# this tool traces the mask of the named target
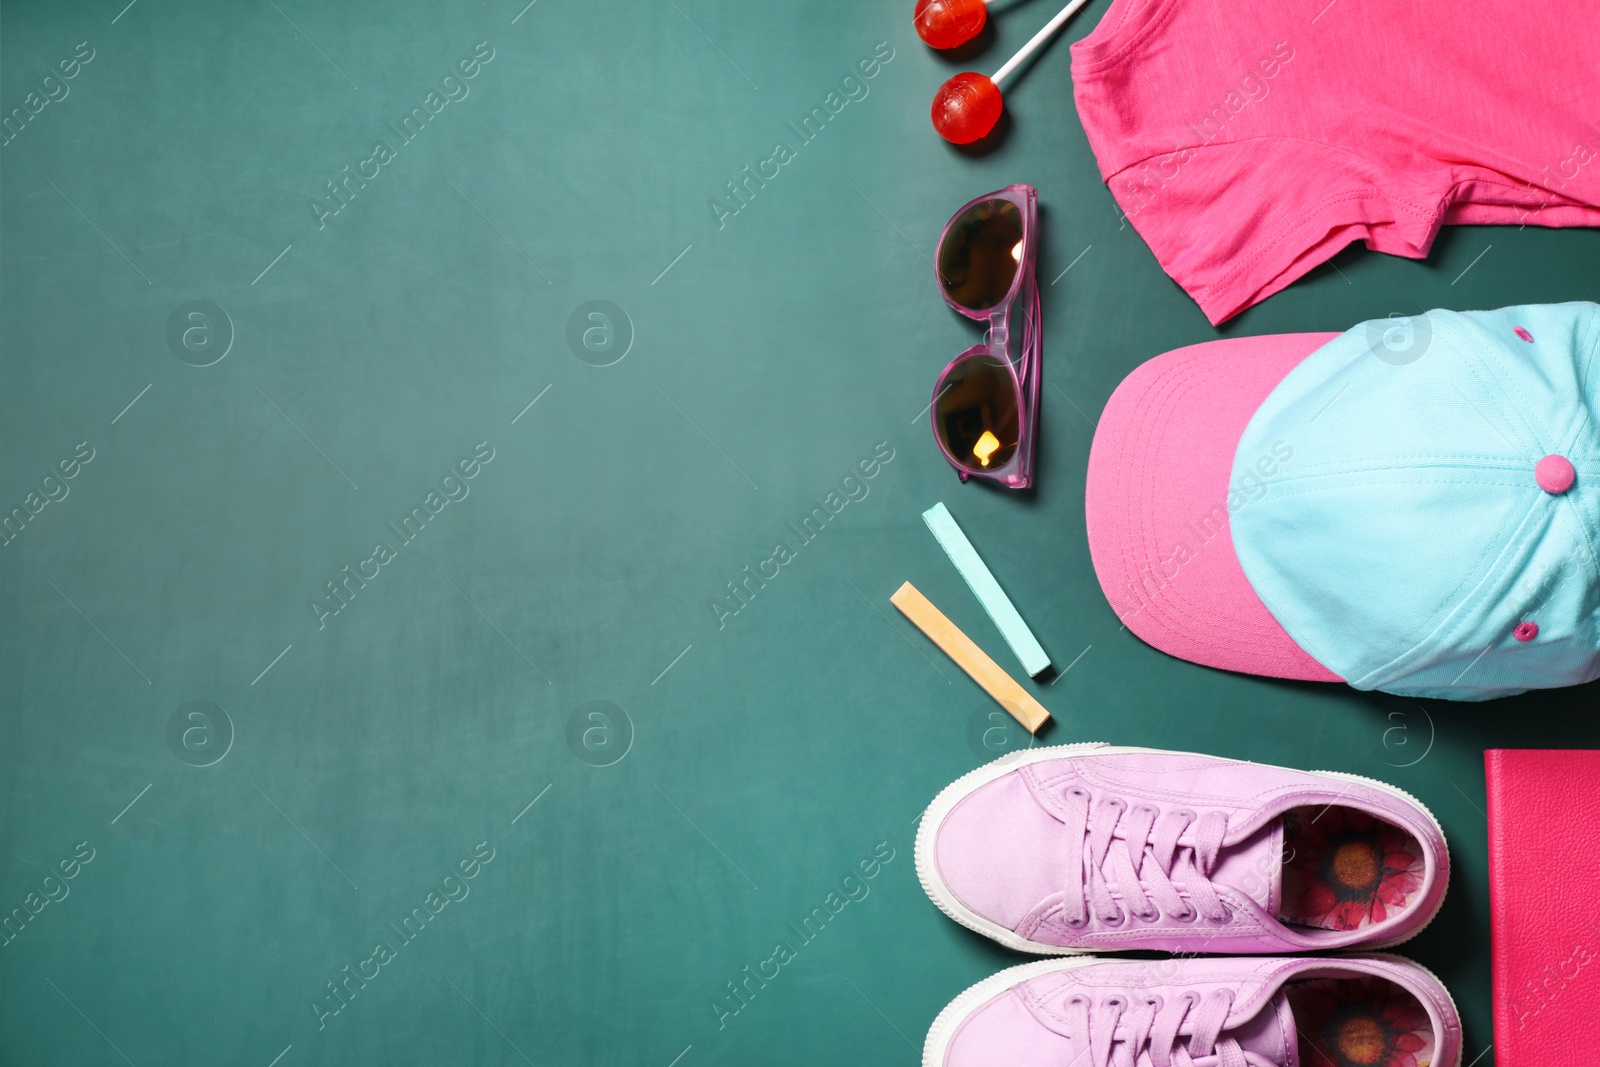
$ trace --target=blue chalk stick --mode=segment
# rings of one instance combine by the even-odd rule
[[[1000,631],[1030,677],[1036,676],[1051,666],[1049,658],[942,501],[922,514],[925,522]]]

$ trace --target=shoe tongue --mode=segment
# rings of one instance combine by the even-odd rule
[[[1283,868],[1283,824],[1281,819],[1273,819],[1269,824],[1245,840],[1220,850],[1217,865],[1211,876],[1212,881],[1229,887],[1251,898],[1272,916],[1278,916],[1280,909]]]
[[[1293,1012],[1286,994],[1281,987],[1255,1017],[1225,1031],[1223,1035],[1237,1041],[1243,1050],[1280,1067],[1300,1067],[1297,1032]]]

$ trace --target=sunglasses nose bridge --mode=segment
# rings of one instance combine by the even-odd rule
[[[1008,351],[1009,331],[1007,317],[1001,310],[995,309],[990,311],[988,330],[986,337],[986,344],[993,349]]]

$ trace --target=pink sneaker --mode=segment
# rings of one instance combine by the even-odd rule
[[[1037,962],[1005,970],[959,995],[936,1019],[924,1044],[923,1067],[1139,1067],[1206,1064],[1221,1067],[1459,1067],[1462,1056],[1461,1024],[1451,996],[1432,973],[1407,959],[1385,956],[1295,959],[1267,957],[1146,960],[1104,960],[1088,957]]]
[[[940,793],[922,817],[915,850],[917,871],[930,898],[951,918],[1013,949],[1054,954],[1133,949],[1225,954],[1291,954],[1339,948],[1392,946],[1418,934],[1442,906],[1448,879],[1448,853],[1441,826],[1417,800],[1391,786],[1348,774],[1299,771],[1203,755],[1081,743],[1016,752],[965,775]]]

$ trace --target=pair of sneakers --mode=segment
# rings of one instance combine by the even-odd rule
[[[1299,771],[1203,755],[1081,743],[1016,752],[964,776],[940,793],[922,817],[914,854],[920,880],[935,905],[956,921],[1015,950],[1058,957],[1005,970],[962,993],[936,1019],[925,1042],[923,1067],[1457,1067],[1463,1045],[1459,1017],[1449,993],[1431,972],[1401,957],[1372,953],[1412,938],[1436,916],[1446,893],[1449,859],[1441,826],[1420,802],[1392,786],[1347,774]],[[1111,959],[1092,952],[1157,949],[1171,958]],[[1330,949],[1364,954],[1307,957]]]

